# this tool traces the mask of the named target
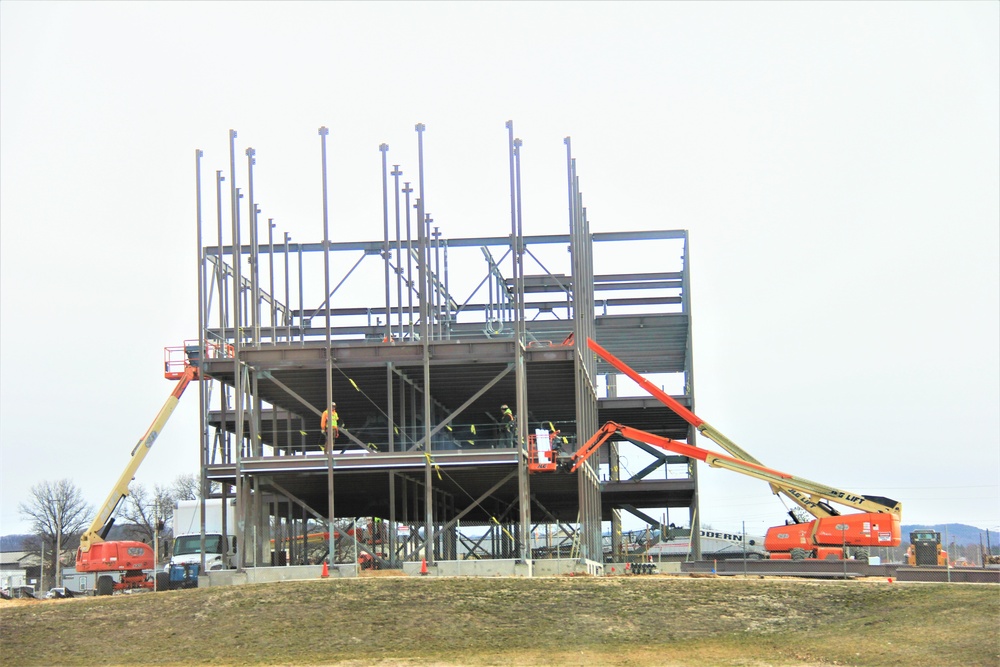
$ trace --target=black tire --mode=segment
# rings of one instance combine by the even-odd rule
[[[169,573],[160,571],[156,573],[155,577],[156,591],[164,591],[169,590],[170,584],[169,577]]]
[[[864,561],[867,562],[870,555],[869,549],[864,548],[857,548],[852,551],[852,554],[856,560]]]
[[[801,548],[793,548],[790,552],[791,560],[803,560],[807,558],[810,552]]]
[[[97,578],[96,592],[97,596],[112,595],[114,588],[114,581],[112,577],[108,575],[103,575]]]

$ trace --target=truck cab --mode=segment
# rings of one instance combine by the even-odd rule
[[[232,568],[235,561],[236,547],[236,537],[205,533],[205,556],[206,570],[211,571]],[[200,565],[201,559],[201,534],[182,535],[175,538],[171,560],[172,564],[187,564],[196,563]]]
[[[206,516],[204,523],[205,538],[204,549],[205,571],[231,569],[236,566],[237,540],[235,534],[235,498],[226,498],[224,506],[222,498],[209,498],[204,500]],[[173,516],[173,527],[174,541],[172,555],[167,571],[173,573],[171,577],[177,577],[181,567],[186,574],[185,580],[197,577],[202,559],[201,534],[202,527],[201,512],[202,500],[183,500],[176,503]]]

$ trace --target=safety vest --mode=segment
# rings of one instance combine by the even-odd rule
[[[329,410],[325,410],[322,414],[321,421],[321,430],[326,431],[329,418]],[[339,416],[335,408],[333,412],[333,417],[332,424],[334,429],[338,429],[339,420]]]

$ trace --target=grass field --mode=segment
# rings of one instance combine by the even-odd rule
[[[0,665],[282,665],[475,666],[594,665],[623,666],[716,665],[897,665],[909,667],[1000,665],[1000,587],[987,585],[904,584],[875,581],[816,581],[644,576],[637,577],[481,578],[419,578],[391,577],[316,580],[52,601],[0,601]]]

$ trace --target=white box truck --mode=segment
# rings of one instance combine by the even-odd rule
[[[183,500],[176,503],[172,524],[174,539],[171,559],[165,570],[167,577],[161,577],[157,588],[180,588],[196,586],[201,562],[201,500]],[[205,499],[206,512],[205,527],[205,566],[208,571],[234,568],[237,545],[236,541],[235,498],[226,499],[226,532],[223,533],[222,498]]]

